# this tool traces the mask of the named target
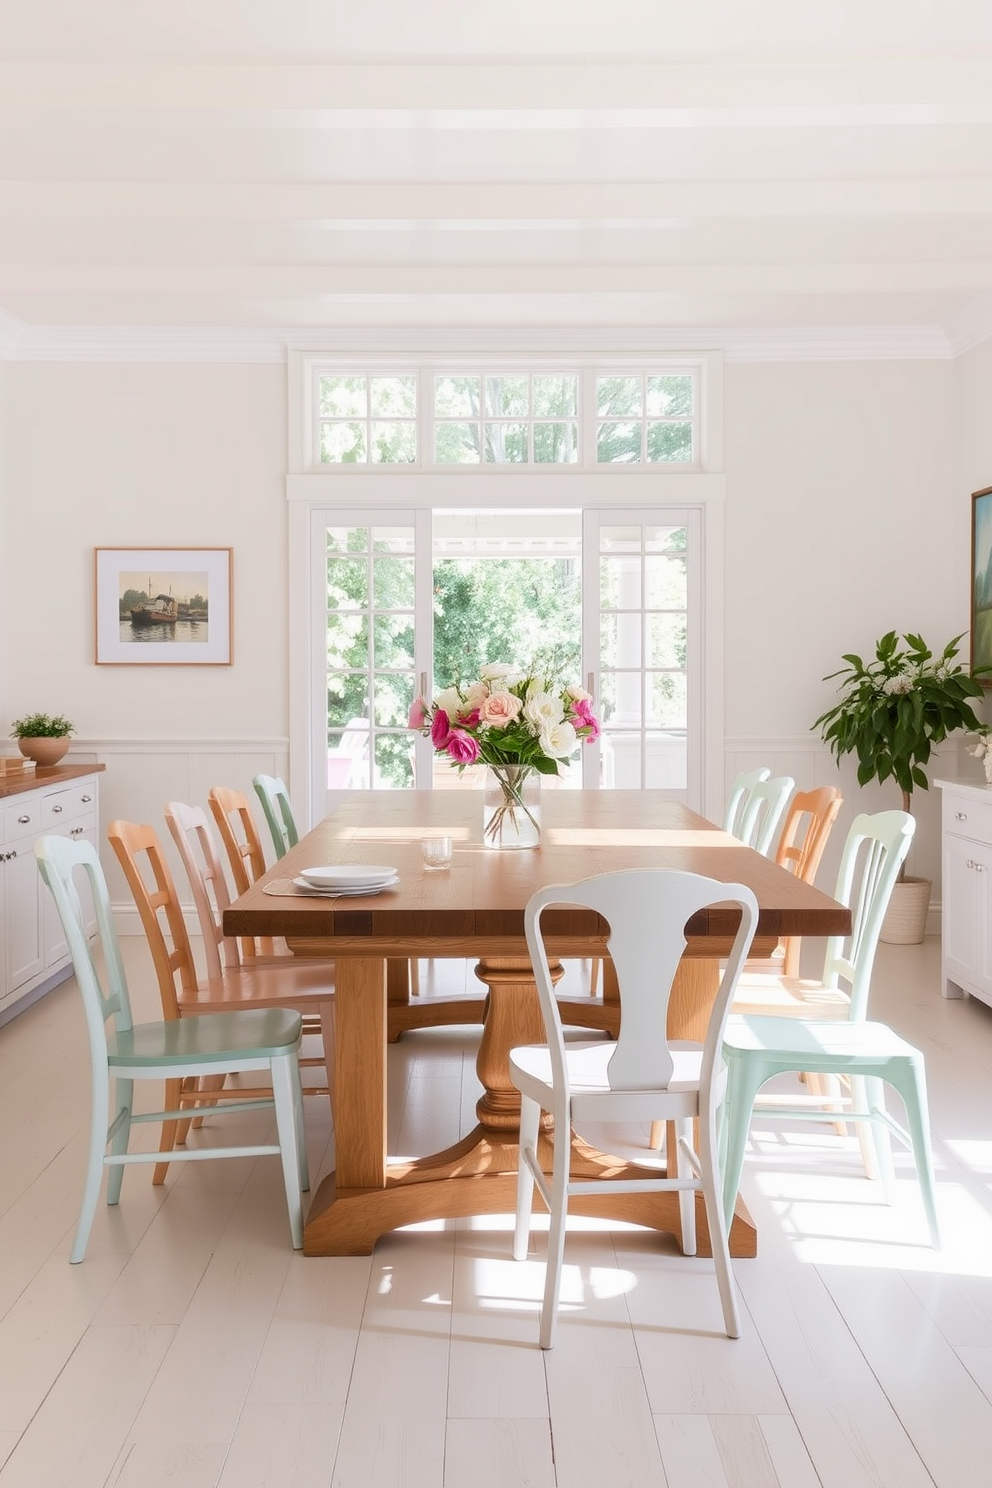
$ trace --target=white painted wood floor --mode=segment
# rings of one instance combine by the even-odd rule
[[[939,998],[939,943],[879,949],[873,1010],[926,1049],[945,1249],[931,1252],[910,1161],[899,1158],[899,1203],[887,1209],[876,1185],[862,1178],[854,1141],[814,1127],[779,1134],[761,1117],[745,1174],[745,1195],[760,1228],[760,1256],[735,1264],[744,1304],[742,1339],[724,1337],[712,1267],[648,1232],[576,1221],[569,1234],[558,1346],[546,1356],[535,1346],[543,1264],[510,1259],[510,1217],[430,1225],[384,1237],[371,1258],[306,1259],[291,1252],[278,1167],[273,1158],[186,1165],[154,1192],[147,1169],[130,1170],[118,1209],[101,1206],[85,1263],[67,1265],[82,1173],[88,1096],[80,1007],[71,981],[0,1032],[0,1486],[11,1488],[539,1488],[969,1488],[988,1481],[992,1454],[992,1008]],[[472,1031],[442,1030],[410,1035],[391,1051],[391,1151],[410,1154],[440,1147],[473,1125],[476,1087]],[[327,1103],[306,1102],[312,1175],[327,1172],[332,1151]],[[157,1015],[144,942],[125,941],[138,1015]]]

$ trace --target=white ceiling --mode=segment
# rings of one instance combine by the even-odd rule
[[[17,0],[0,0],[0,332],[8,355],[24,354],[75,337],[227,333],[319,343],[350,327],[622,328],[683,343],[884,340],[944,354],[992,331],[992,3],[988,0],[678,0],[364,0]]]

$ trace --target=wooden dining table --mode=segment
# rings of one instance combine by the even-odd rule
[[[225,911],[224,932],[238,936],[273,936],[335,956],[335,1034],[325,1044],[334,1120],[335,1168],[316,1189],[305,1228],[304,1250],[307,1255],[370,1254],[378,1236],[400,1226],[430,1219],[512,1212],[515,1206],[519,1097],[508,1076],[508,1050],[545,1037],[523,929],[524,907],[535,888],[619,870],[660,866],[750,885],[760,904],[754,954],[769,954],[781,936],[825,936],[850,931],[850,911],[821,891],[800,881],[661,791],[589,791],[560,789],[544,791],[542,844],[534,850],[496,850],[483,845],[481,794],[467,790],[356,792]],[[406,983],[387,972],[420,957],[471,958],[486,996],[452,1021],[473,1017],[483,1025],[476,1067],[482,1088],[474,1131],[442,1152],[391,1162],[386,1142],[386,1065],[390,1007],[400,1013],[413,1002]],[[687,948],[669,1004],[669,1035],[702,1041],[722,958],[729,951],[738,917],[731,907],[714,906],[687,926]],[[293,882],[304,868],[352,863],[395,866],[399,882],[378,895],[333,899],[304,893]],[[677,1194],[630,1194],[585,1196],[571,1206],[576,1212],[638,1223],[680,1236]],[[574,907],[544,918],[549,952],[554,958],[606,957],[605,925],[597,916]],[[607,975],[605,997],[570,1000],[566,1020],[608,1031],[616,1014],[615,985]],[[613,1176],[631,1165],[572,1136],[572,1171]],[[435,872],[424,867],[421,849],[424,838],[442,833],[454,839],[451,868]],[[758,1236],[740,1202],[730,1231],[733,1255],[755,1255]],[[698,1253],[708,1253],[708,1230],[700,1207]]]

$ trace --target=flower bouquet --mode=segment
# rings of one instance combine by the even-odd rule
[[[992,785],[992,731],[983,726],[977,731],[973,742],[966,746],[968,753],[982,761],[986,782]]]
[[[430,735],[435,750],[460,771],[479,762],[491,772],[484,815],[484,841],[491,846],[536,846],[540,839],[539,806],[531,794],[541,775],[557,775],[579,744],[593,742],[601,731],[589,694],[579,687],[564,687],[542,675],[523,675],[501,662],[482,667],[479,679],[465,686],[451,686],[431,700],[416,698],[410,712],[409,726]]]

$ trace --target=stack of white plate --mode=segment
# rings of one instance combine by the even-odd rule
[[[349,864],[329,865],[301,870],[299,877],[294,880],[296,886],[308,892],[331,897],[368,896],[376,894],[397,883],[399,877],[395,868],[390,866],[353,863]]]

